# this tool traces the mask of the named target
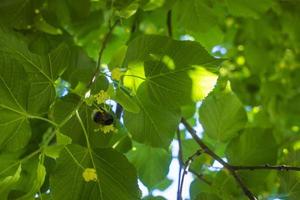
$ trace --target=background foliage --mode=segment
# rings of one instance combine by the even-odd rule
[[[171,142],[179,142],[180,151],[177,157],[183,169],[192,172],[194,179],[190,187],[190,199],[251,199],[233,175],[233,171],[239,176],[245,187],[258,199],[283,199],[296,200],[300,198],[300,174],[283,166],[300,166],[300,88],[299,84],[300,76],[300,1],[294,0],[145,0],[0,0],[0,199],[102,199],[106,200],[159,199],[165,198],[151,196],[153,190],[166,188],[173,182],[166,178],[172,158]],[[182,116],[192,127],[203,126],[203,132],[197,134],[210,150],[226,162],[223,170],[210,168],[217,158],[191,138],[189,126],[179,126]],[[113,132],[93,121],[93,114],[101,106],[114,117]],[[96,169],[97,180],[85,181],[82,174],[86,168]],[[229,170],[228,166],[261,166],[263,170]],[[149,190],[151,195],[144,198],[137,184],[138,178]],[[111,100],[97,103],[96,95],[105,91]],[[272,165],[280,166],[275,170],[263,168]],[[194,154],[200,148],[205,152]],[[114,100],[119,106],[112,106]]]

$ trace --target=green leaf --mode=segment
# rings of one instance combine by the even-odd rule
[[[283,199],[295,200],[299,197],[300,193],[300,173],[296,171],[283,171],[278,173],[280,180],[280,185],[278,193],[279,195],[277,196],[283,197]],[[292,151],[288,153],[287,158],[283,161],[286,163],[291,166],[299,166],[300,162],[300,153],[299,148],[298,150]]]
[[[142,199],[143,200],[166,200],[164,197],[160,196],[147,196]]]
[[[282,172],[280,178],[280,185],[279,196],[289,200],[296,200],[299,198],[300,192],[300,184],[299,186],[300,180],[300,173],[298,172]]]
[[[58,132],[56,134],[56,144],[47,146],[43,149],[44,154],[54,159],[58,158],[61,151],[67,145],[72,143],[72,139],[69,137]]]
[[[0,103],[0,127],[1,131],[0,142],[0,149],[6,148],[9,150],[15,150],[23,148],[27,144],[29,140],[31,135],[31,131],[28,118],[27,119],[26,108],[29,86],[28,78],[24,70],[17,61],[7,59],[0,53],[0,96],[1,94]],[[11,75],[14,74],[14,78],[12,80]]]
[[[87,105],[83,104],[79,109],[79,113],[87,130],[90,140],[92,147],[109,147],[110,142],[114,134],[106,134],[102,133],[99,129],[100,125],[93,121],[93,108],[87,106]],[[49,114],[52,119],[58,124],[62,122],[70,113],[74,112],[74,110],[80,101],[80,97],[76,95],[70,94],[56,101],[56,102],[52,107]],[[86,147],[86,142],[84,134],[79,122],[75,115],[70,119],[69,119],[67,123],[60,128],[60,132],[65,135],[71,138],[73,143],[79,144]]]
[[[22,37],[14,32],[3,29],[0,30],[1,39],[0,40],[0,48],[2,64],[1,71],[8,70],[7,68],[14,64],[20,74],[23,69],[23,75],[27,74],[29,80],[24,83],[28,88],[21,93],[28,93],[28,97],[27,101],[23,99],[26,104],[26,109],[33,114],[38,114],[47,112],[50,104],[52,103],[55,97],[55,93],[54,82],[63,71],[70,66],[72,55],[68,46],[63,44],[53,51],[47,56],[39,56],[30,52]],[[2,77],[2,79],[6,79],[10,77]]]
[[[114,0],[112,4],[116,9],[117,10],[116,14],[121,17],[128,18],[134,14],[138,8],[139,6],[139,1],[135,0]]]
[[[162,181],[165,180],[169,170],[169,166],[171,162],[172,156],[171,158],[171,153],[166,151],[165,149],[160,148],[156,148],[145,145],[134,143],[134,146],[132,150],[127,155],[131,163],[133,163],[137,170],[140,179],[149,189],[153,189],[158,184]]]
[[[226,153],[229,163],[235,165],[256,165],[271,164],[275,164],[277,160],[277,154],[278,148],[271,129],[248,128],[238,137],[232,140],[229,144],[227,148]]]
[[[20,164],[16,171],[14,175],[5,177],[3,180],[0,180],[0,194],[2,198],[6,199],[9,192],[12,187],[19,181],[21,170],[21,166]]]
[[[125,111],[124,114],[124,123],[130,134],[132,135],[133,139],[141,143],[155,147],[162,147],[167,148],[169,145],[173,137],[178,124],[180,120],[179,110],[169,109],[161,105],[154,104],[145,92],[144,87],[140,85],[136,98],[137,103],[140,107],[140,113],[132,113]]]
[[[125,59],[124,65],[134,72],[134,68],[138,67],[143,63],[146,78],[144,78],[145,87],[149,94],[151,99],[155,102],[162,103],[167,106],[177,108],[183,105],[202,99],[212,88],[215,83],[216,79],[215,75],[205,69],[210,68],[216,68],[221,61],[210,56],[204,48],[196,42],[186,41],[179,41],[173,40],[167,37],[154,35],[145,35],[136,38],[130,42]],[[126,77],[126,79],[139,79],[136,77]],[[132,75],[141,76],[138,74],[134,74]]]
[[[91,154],[95,163],[98,179],[95,181],[85,182],[82,176],[82,174],[85,168],[93,168],[93,166],[89,152],[89,150],[83,147],[76,145],[69,145],[61,154],[57,161],[57,166],[55,171],[50,178],[50,182],[54,200],[58,200],[62,199],[69,200],[79,200],[83,198],[99,200],[102,199],[109,200],[122,199],[126,200],[137,199],[139,198],[139,190],[138,190],[136,173],[133,167],[123,155],[111,149],[95,149]]]
[[[30,199],[39,191],[44,182],[46,174],[46,170],[44,165],[43,162],[43,156],[38,157],[36,156],[32,158],[27,160],[27,161],[22,163],[21,168],[20,176],[17,182],[14,184],[9,193],[8,198],[9,199],[25,200]]]
[[[196,105],[194,104],[187,104],[189,105],[182,106],[181,109],[182,116],[186,119],[188,119],[194,117],[194,116],[196,112]]]
[[[203,193],[212,193],[213,195],[214,191],[210,184],[209,185],[202,181],[196,178],[191,182],[189,189],[190,194],[190,198],[193,200],[197,198],[198,194],[202,192]],[[206,180],[209,176],[205,176]]]
[[[34,14],[35,16],[34,9],[38,9],[41,3],[37,1],[30,0],[26,1],[20,0],[2,0],[0,3],[0,23],[9,26],[20,29],[27,29],[33,24]]]
[[[71,67],[66,70],[62,76],[62,79],[67,81],[71,84],[72,88],[75,88],[79,82],[86,84],[90,81],[93,74],[95,70],[96,63],[90,58],[87,55],[83,50],[78,48],[74,48],[74,52],[75,56],[74,55],[73,62],[72,67]]]
[[[155,184],[155,189],[157,189],[161,191],[163,191],[170,187],[171,185],[171,184],[175,181],[168,178],[165,178],[164,180],[160,182],[156,185]]]
[[[238,199],[244,200],[244,195],[239,187],[237,187],[237,184],[233,177],[225,171],[221,171],[217,173],[212,185],[213,189],[215,192],[219,197],[220,198],[225,200]]]
[[[36,194],[39,190],[43,184],[45,179],[46,174],[46,170],[44,165],[40,162],[37,165],[36,170],[33,176],[32,182],[30,184],[30,189],[27,193],[27,194],[17,199],[20,200],[26,200],[30,198]]]
[[[127,49],[127,46],[121,46],[112,56],[112,57],[108,65],[108,66],[110,70],[110,71],[115,68],[120,67],[121,67],[125,57]]]
[[[232,15],[246,17],[250,17],[257,18],[262,14],[265,12],[272,6],[273,0],[263,0],[265,1],[255,0],[248,1],[240,0],[226,0],[227,6],[229,11]]]
[[[225,91],[223,92],[214,91],[206,97],[201,106],[199,110],[199,118],[202,125],[206,133],[210,138],[215,139],[222,142],[226,142],[238,135],[239,131],[240,131],[244,128],[247,121],[247,116],[245,111],[241,103],[234,93]]]
[[[120,103],[125,110],[132,113],[139,113],[140,109],[140,108],[134,99],[128,94],[123,91],[122,88],[117,88],[116,91],[115,95],[113,99]]]
[[[221,200],[218,196],[214,194],[206,193],[200,192],[202,193],[199,193],[195,199],[196,200]]]
[[[186,32],[186,30],[194,32],[204,33],[208,31],[213,27],[216,26],[217,20],[217,18],[213,11],[213,9],[208,6],[205,2],[206,1],[192,0],[179,0],[174,6],[174,20],[173,20],[176,27],[184,29]]]

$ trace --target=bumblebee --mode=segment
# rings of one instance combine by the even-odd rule
[[[109,113],[103,109],[99,110],[95,112],[94,111],[93,117],[93,121],[96,123],[103,125],[109,125],[113,124],[114,120],[114,119],[113,115]]]

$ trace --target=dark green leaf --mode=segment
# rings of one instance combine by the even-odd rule
[[[139,199],[139,194],[136,173],[134,169],[123,155],[111,149],[96,149],[90,154],[88,149],[77,145],[69,145],[62,153],[57,162],[56,170],[51,177],[50,181],[53,194],[53,198],[58,200],[63,199],[69,200],[84,199],[93,199],[98,200],[102,199],[109,200],[122,199],[126,200]],[[85,168],[93,168],[93,161],[95,165],[97,176],[97,181],[92,181],[88,182],[84,181],[82,174]]]

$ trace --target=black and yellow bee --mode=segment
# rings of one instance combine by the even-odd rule
[[[106,111],[102,108],[99,108],[102,110],[98,110],[94,112],[93,117],[94,122],[95,122],[102,125],[109,125],[113,124],[114,120],[114,116],[110,113]]]

